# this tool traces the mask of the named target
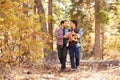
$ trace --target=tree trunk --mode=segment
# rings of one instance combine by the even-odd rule
[[[105,31],[103,28],[102,35],[102,43],[101,41],[102,45],[101,43],[102,51],[102,58],[103,60],[104,49],[105,37],[105,33],[104,35]]]
[[[42,28],[42,31],[46,33],[47,33],[47,29],[46,22],[45,14],[43,6],[41,0],[34,0],[35,3],[37,8],[38,13],[40,17],[39,17]]]
[[[39,18],[41,25],[42,32],[48,33],[47,32],[46,19],[44,10],[41,0],[34,0],[34,1],[36,5],[36,7],[38,12],[37,13],[39,14]],[[44,54],[45,62],[46,60],[46,54],[48,54],[48,50],[45,48],[43,50]],[[48,45],[47,42],[46,45]],[[34,12],[36,11],[35,9]]]
[[[23,13],[27,15],[28,15],[28,8],[27,10],[28,6],[28,1],[25,1],[23,4]]]
[[[97,58],[101,59],[102,57],[100,43],[100,23],[98,23],[99,18],[96,14],[95,16],[95,47],[94,48],[95,52],[94,53],[96,57]],[[95,0],[95,13],[98,13],[99,11],[99,9],[100,5],[99,7],[100,0]]]
[[[50,47],[51,47],[53,51],[53,32],[52,19],[52,0],[49,0],[48,5],[48,25],[49,33],[51,37]]]
[[[34,12],[36,15],[37,12],[37,8],[35,4],[34,6]]]

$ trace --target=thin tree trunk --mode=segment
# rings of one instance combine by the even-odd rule
[[[44,10],[41,0],[34,0],[34,1],[36,5],[37,10],[38,12],[37,13],[39,14],[39,18],[41,25],[42,29],[41,27],[42,31],[43,32],[47,33],[46,19]],[[48,50],[45,48],[43,50],[44,52],[44,56],[46,62],[46,54],[48,54]],[[47,42],[46,45],[48,45]]]
[[[49,0],[48,5],[48,21],[49,19],[48,24],[49,33],[51,37],[50,47],[52,48],[53,51],[53,32],[52,19],[52,0]]]
[[[103,28],[102,37],[102,45],[101,43],[102,51],[102,58],[103,60],[104,48],[105,38],[105,34],[103,33],[105,33]]]
[[[35,15],[37,12],[36,8],[37,9],[36,5],[34,5],[34,6],[34,11]]]
[[[28,15],[28,8],[27,10],[28,6],[28,1],[25,1],[23,4],[23,13],[27,15]]]
[[[46,22],[45,14],[43,6],[41,0],[34,0],[35,3],[37,8],[38,13],[40,17],[39,17],[42,28],[42,31],[46,33],[47,33],[47,29]]]
[[[96,14],[95,16],[95,48],[94,46],[95,52],[94,53],[96,57],[97,58],[101,59],[102,57],[100,43],[100,23],[98,23],[99,18]],[[98,13],[99,11],[99,9],[100,5],[99,7],[100,0],[95,0],[95,13]]]

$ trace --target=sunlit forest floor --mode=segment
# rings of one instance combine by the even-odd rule
[[[49,64],[37,64],[36,63],[29,65],[25,64],[10,67],[9,65],[3,66],[0,67],[0,73],[1,71],[0,75],[1,79],[0,80],[120,80],[120,68],[119,64],[118,66],[113,66],[105,68],[98,68],[100,69],[95,68],[91,68],[88,66],[80,66],[80,69],[75,71],[71,71],[70,69],[70,65],[71,64],[67,63],[67,69],[63,72],[59,71],[60,66],[61,65],[57,63],[53,64],[55,63]]]

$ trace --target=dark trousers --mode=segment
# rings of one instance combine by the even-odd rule
[[[58,55],[59,60],[61,64],[61,69],[65,69],[66,67],[66,60],[67,50],[66,46],[57,45]]]
[[[78,67],[76,66],[79,66],[80,58],[80,47],[77,46],[77,44],[72,44],[69,48],[70,59],[71,67],[72,68],[74,69]]]

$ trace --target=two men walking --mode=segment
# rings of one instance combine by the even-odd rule
[[[70,25],[71,27],[70,29],[66,29],[67,23],[67,22],[68,21],[64,20],[62,21],[61,22],[61,26],[56,30],[55,34],[57,41],[57,45],[58,55],[61,65],[61,69],[62,71],[65,70],[66,66],[66,62],[67,48],[67,43],[69,44],[68,48],[70,57],[71,69],[72,70],[76,70],[78,68],[80,59],[80,47],[79,40],[78,40],[80,37],[82,33],[80,29],[77,28],[77,21],[73,20],[70,21]]]

